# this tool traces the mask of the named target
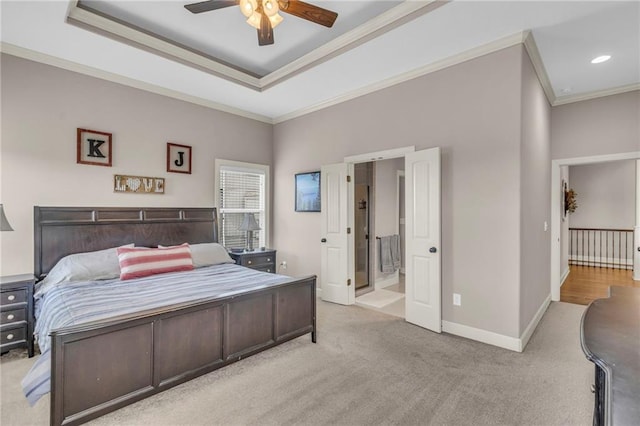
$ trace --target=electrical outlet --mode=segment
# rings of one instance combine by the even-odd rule
[[[280,264],[280,265],[282,268],[282,269],[286,270],[287,268],[287,263],[286,261],[282,261]]]
[[[457,306],[461,306],[461,295],[457,293],[453,293],[453,305]]]

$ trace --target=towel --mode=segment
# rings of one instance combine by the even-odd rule
[[[386,273],[393,273],[401,266],[400,251],[400,239],[398,234],[381,237],[380,240],[380,264],[381,272]]]

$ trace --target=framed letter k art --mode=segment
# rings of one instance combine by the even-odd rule
[[[77,163],[112,167],[112,134],[104,132],[78,128],[77,131]]]

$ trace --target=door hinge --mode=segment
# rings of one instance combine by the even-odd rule
[[[350,234],[351,233],[351,229],[349,226],[347,229],[347,234]]]
[[[347,279],[347,286],[350,286],[351,284],[351,279]]]
[[[347,182],[351,182],[351,177],[352,176],[348,175],[346,177]]]

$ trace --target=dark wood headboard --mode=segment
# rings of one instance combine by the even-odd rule
[[[177,245],[185,242],[192,243],[218,242],[217,212],[215,208],[145,208],[125,207],[121,208],[107,207],[48,207],[34,206],[34,244],[35,276],[42,279],[60,259],[70,254],[99,250],[126,244],[134,243],[138,246],[155,247],[159,245]]]

